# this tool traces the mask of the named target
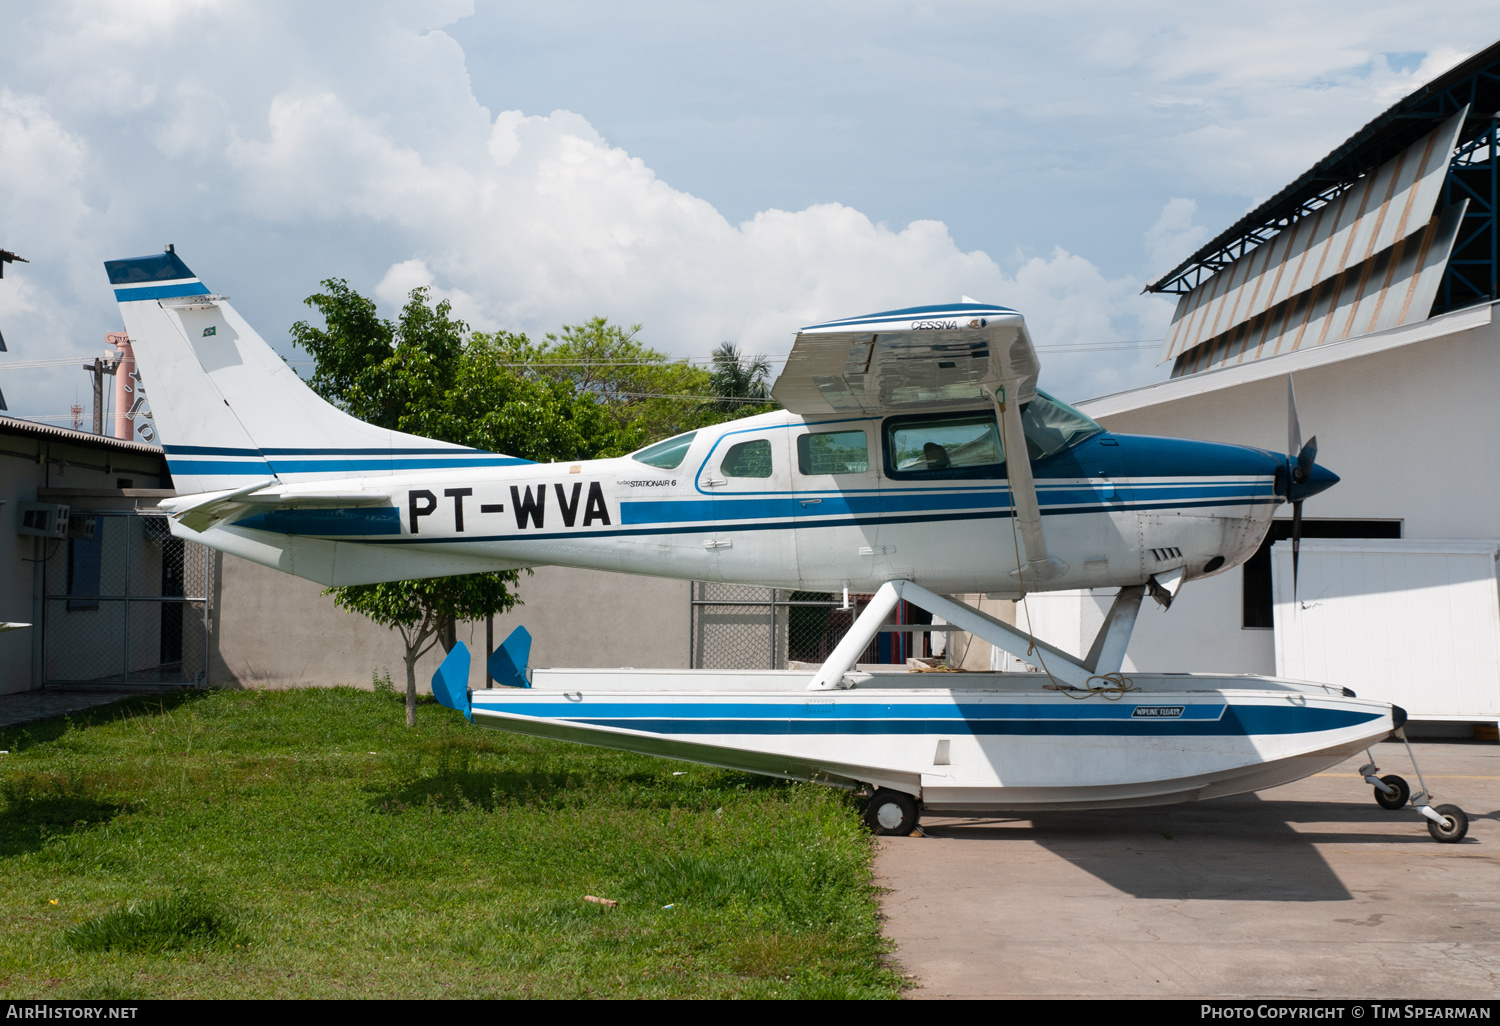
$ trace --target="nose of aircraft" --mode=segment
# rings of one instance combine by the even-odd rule
[[[1340,480],[1339,476],[1326,468],[1315,463],[1311,468],[1305,481],[1301,482],[1292,481],[1289,486],[1288,501],[1299,501],[1320,493],[1331,487]],[[1289,461],[1289,467],[1295,464],[1295,459]]]

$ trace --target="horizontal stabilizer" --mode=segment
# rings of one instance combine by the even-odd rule
[[[268,478],[242,488],[165,500],[160,505],[185,526],[200,533],[218,525],[235,521],[245,516],[281,510],[391,506],[391,499],[386,493],[355,490],[336,492],[325,490],[301,490]]]

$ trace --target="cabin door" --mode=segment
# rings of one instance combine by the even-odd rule
[[[732,431],[719,438],[705,463],[698,482],[699,492],[711,496],[712,521],[703,535],[703,545],[715,554],[718,579],[748,584],[760,582],[783,586],[796,579],[796,552],[789,509],[791,480],[785,426]]]
[[[847,580],[855,592],[870,591],[879,584],[874,573],[880,547],[877,423],[847,421],[795,426],[790,433],[790,440],[798,568],[807,591],[840,592]]]

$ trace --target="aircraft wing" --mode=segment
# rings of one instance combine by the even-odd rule
[[[788,362],[772,388],[772,396],[791,412],[803,415],[850,414],[875,416],[922,409],[972,406],[1004,385],[1009,396],[1024,404],[1033,398],[1040,365],[1022,315],[1008,308],[974,302],[889,311],[810,326],[798,332]]]
[[[995,402],[1003,439],[1020,440],[1025,436],[1020,407],[1034,399],[1040,363],[1021,314],[1008,308],[967,302],[945,306],[907,308],[810,326],[799,331],[786,365],[772,389],[772,396],[794,414],[819,416],[843,414],[877,417],[900,412],[974,406],[978,402]],[[1064,573],[1068,565],[1047,552],[1037,494],[1028,460],[1009,460],[1006,474],[1027,559],[1015,572],[1023,589]]]
[[[160,506],[188,528],[199,533],[223,523],[233,522],[244,516],[277,510],[349,508],[391,505],[391,498],[387,493],[352,490],[337,492],[287,486],[273,479],[266,479],[238,489],[182,496],[162,501]]]

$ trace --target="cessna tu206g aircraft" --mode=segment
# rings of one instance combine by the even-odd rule
[[[878,832],[910,833],[921,811],[1107,807],[1184,801],[1270,787],[1328,767],[1402,726],[1403,711],[1322,685],[1257,677],[1118,673],[1144,595],[1170,605],[1185,582],[1235,567],[1256,551],[1280,502],[1300,502],[1337,481],[1292,434],[1292,456],[1239,446],[1114,434],[1036,388],[1039,361],[1020,313],[977,302],[896,310],[802,328],[772,393],[785,409],[680,435],[621,458],[543,465],[375,427],[354,419],[315,395],[221,296],[212,294],[169,247],[166,253],[105,264],[150,397],[178,496],[168,504],[173,534],[332,586],[553,564],[684,579],[875,595],[818,671],[527,670],[528,635],[520,628],[489,662],[500,688],[468,692],[468,649],[456,646],[433,681],[439,699],[482,725],[873,791],[866,817]],[[902,599],[1044,668],[1044,674],[925,674],[894,667],[861,670],[855,662]],[[1027,592],[1109,586],[1121,589],[1089,654],[1066,653],[946,596],[980,592],[1021,599]],[[1456,806],[1434,810],[1418,795],[1435,837],[1463,833]],[[1385,803],[1406,799],[1400,777],[1376,778],[1373,763],[1364,773]]]

